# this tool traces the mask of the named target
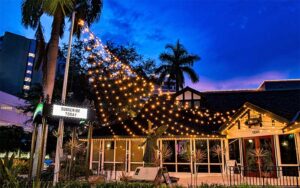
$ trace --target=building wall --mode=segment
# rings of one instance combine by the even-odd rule
[[[35,50],[36,46],[35,41],[12,33],[6,32],[4,36],[0,39],[2,40],[1,44],[0,53],[0,90],[10,94],[15,95],[19,94],[23,92],[24,84],[30,86],[31,83],[37,82],[41,82],[41,73],[33,71],[33,65],[35,57]],[[30,73],[26,70],[31,70],[32,72]]]

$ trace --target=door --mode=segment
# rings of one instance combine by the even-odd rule
[[[244,154],[244,161],[245,173],[244,171],[245,176],[260,177],[276,177],[276,168],[275,153],[273,136],[262,136],[264,137],[259,137],[245,138],[243,144],[244,150],[243,148]]]

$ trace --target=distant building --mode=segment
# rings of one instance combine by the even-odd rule
[[[19,35],[8,32],[4,32],[6,33],[0,38],[0,91],[3,91],[12,95],[17,95],[23,93],[25,93],[30,90],[32,83],[41,83],[42,77],[41,71],[35,71],[33,67],[34,67],[35,58],[36,54],[36,41],[32,39],[29,39]]]
[[[4,92],[0,91],[0,126],[11,126],[13,125],[22,127],[25,131],[32,131],[31,120],[32,113],[28,112],[29,113],[23,113],[23,112],[19,107],[26,105],[26,103],[24,100],[17,97]]]
[[[262,83],[259,87],[258,90],[270,91],[271,90],[285,90],[296,89],[300,89],[300,79],[288,79],[286,80],[267,80]]]

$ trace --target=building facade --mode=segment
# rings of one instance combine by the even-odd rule
[[[183,177],[187,177],[196,171],[200,174],[208,175],[229,173],[232,163],[236,169],[231,173],[239,173],[244,177],[277,178],[290,176],[299,177],[300,152],[300,84],[295,86],[295,82],[293,79],[293,87],[280,89],[284,84],[280,82],[281,87],[271,86],[277,89],[265,89],[226,91],[218,91],[200,92],[188,87],[172,95],[178,105],[185,107],[180,111],[183,124],[177,120],[171,119],[168,125],[168,133],[158,139],[157,165],[167,168],[172,175]],[[144,165],[143,159],[144,149],[142,144],[145,140],[146,135],[126,135],[121,132],[122,126],[116,126],[115,134],[110,136],[108,131],[103,128],[94,131],[90,162],[90,167],[96,175],[108,171],[113,171],[116,179],[121,171],[133,172],[136,167]],[[136,122],[124,126],[124,130],[130,126],[133,132]],[[200,154],[202,159],[196,160],[192,157]],[[168,155],[163,154],[167,150]]]
[[[34,66],[36,51],[36,41],[32,39],[25,38],[25,37],[8,32],[5,33],[0,39],[0,91],[2,91],[16,96],[26,92],[30,90],[32,83],[41,83],[42,77],[41,71],[35,71]]]

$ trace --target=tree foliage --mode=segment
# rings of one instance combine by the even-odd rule
[[[184,86],[185,82],[184,73],[188,75],[193,83],[198,82],[199,80],[197,73],[193,70],[193,66],[196,61],[200,60],[199,56],[193,54],[189,54],[187,50],[184,47],[178,40],[176,44],[175,45],[169,44],[167,44],[165,48],[166,48],[167,52],[164,52],[160,54],[160,60],[165,64],[162,64],[157,70],[156,68],[156,73],[160,74],[159,78],[159,82],[161,83],[166,81],[169,85],[171,81],[175,81],[176,85],[176,91],[177,91]]]

